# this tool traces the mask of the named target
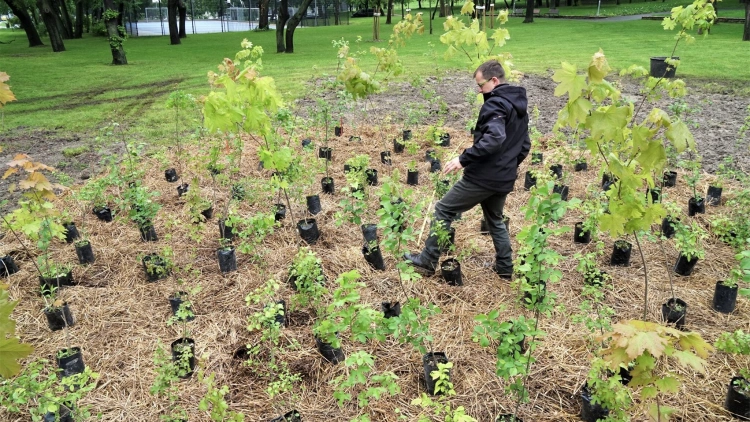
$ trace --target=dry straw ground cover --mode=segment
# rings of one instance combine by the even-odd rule
[[[153,356],[158,342],[167,345],[180,336],[179,328],[165,325],[171,313],[166,299],[178,288],[175,277],[188,276],[178,270],[169,278],[153,283],[147,282],[138,256],[172,246],[176,268],[192,265],[198,274],[187,278],[187,284],[203,286],[193,302],[197,318],[188,325],[206,372],[215,372],[217,383],[228,385],[230,408],[244,413],[248,421],[266,421],[296,407],[305,421],[345,421],[365,412],[375,421],[399,421],[398,409],[405,420],[416,421],[420,410],[410,402],[424,391],[421,357],[411,346],[390,340],[360,344],[343,335],[342,344],[347,355],[363,348],[376,357],[376,371],[393,370],[403,393],[376,401],[364,412],[353,404],[338,408],[330,382],[346,370],[344,366],[327,363],[316,350],[311,328],[316,317],[310,308],[292,309],[289,327],[282,330],[282,343],[295,339],[301,347],[278,356],[303,377],[285,407],[268,400],[265,381],[233,356],[240,347],[258,343],[258,335],[246,331],[247,316],[256,310],[245,305],[245,296],[270,278],[285,281],[293,257],[304,244],[289,217],[264,241],[260,261],[239,254],[237,272],[221,275],[216,260],[219,233],[215,217],[197,228],[189,220],[184,200],[177,197],[175,185],[164,181],[164,170],[176,160],[171,150],[163,157],[143,157],[144,185],[161,193],[158,202],[163,206],[155,221],[159,242],[142,242],[136,227],[123,216],[108,224],[88,217],[88,231],[98,260],[92,266],[73,268],[77,286],[63,288],[62,297],[71,305],[77,325],[66,331],[49,332],[42,314],[37,279],[30,261],[10,235],[2,239],[0,254],[15,254],[22,270],[10,278],[11,296],[21,301],[14,314],[21,338],[35,346],[34,357],[54,357],[55,352],[69,344],[82,347],[85,363],[101,375],[96,389],[83,401],[105,420],[157,422],[167,403],[148,394],[155,376]],[[495,255],[489,237],[479,233],[481,213],[476,208],[454,224],[458,251],[475,241],[479,250],[463,263],[464,286],[454,287],[442,283],[438,275],[407,284],[408,292],[438,306],[443,312],[430,320],[435,351],[444,351],[454,364],[453,381],[457,395],[449,400],[480,421],[492,421],[497,414],[513,412],[514,403],[495,374],[494,352],[471,341],[475,316],[502,307],[500,321],[529,313],[517,304],[518,292],[488,268]],[[565,277],[548,289],[557,295],[557,307],[550,317],[541,317],[540,329],[544,330],[528,382],[531,402],[521,407],[520,416],[526,421],[579,421],[580,401],[577,395],[592,361],[585,328],[570,321],[581,301],[582,278],[575,270],[574,254],[594,246],[573,244],[572,232],[552,239],[550,245],[567,258],[560,266]],[[405,300],[398,285],[394,257],[386,256],[387,271],[373,271],[363,259],[360,228],[351,225],[335,226],[334,216],[342,196],[344,160],[359,154],[368,154],[382,181],[396,167],[405,180],[407,157],[393,153],[393,168],[380,163],[375,129],[359,124],[360,143],[348,142],[348,135],[329,140],[335,154],[330,168],[338,190],[336,196],[321,195],[323,212],[316,217],[323,235],[311,249],[321,258],[330,289],[340,273],[357,268],[365,285],[361,301],[378,309],[382,301]],[[707,254],[690,277],[675,277],[675,293],[689,304],[686,327],[712,343],[722,332],[746,328],[750,311],[744,300],[730,316],[710,310],[714,284],[725,277],[734,261],[732,250],[712,235],[705,244]],[[668,397],[663,404],[676,408],[675,421],[729,421],[723,402],[729,380],[749,361],[718,352],[710,356],[705,376],[678,368],[682,382],[681,393]],[[615,321],[641,318],[643,311],[643,267],[635,250],[630,268],[609,267],[608,258],[614,239],[605,239],[607,253],[599,265],[613,276],[613,287],[606,292],[606,303],[616,310]],[[666,241],[666,257],[657,243],[642,241],[651,283],[648,319],[661,320],[661,305],[670,295],[667,275],[679,254],[671,240]],[[520,167],[520,179],[505,205],[512,239],[524,224],[521,208],[530,196],[523,188],[523,173],[531,167],[528,160]],[[208,414],[197,409],[206,388],[194,377],[180,382],[180,402],[188,411],[190,421],[209,421]],[[183,177],[197,177],[203,194],[216,194],[215,210],[221,210],[228,199],[228,189],[214,184],[208,173],[193,163]],[[588,172],[574,173],[570,166],[570,197],[584,198],[587,185],[600,183],[599,166],[590,160]],[[255,148],[246,148],[240,174],[259,183],[270,178],[270,171],[259,169]],[[240,203],[240,215],[268,211],[277,198],[249,189],[251,200]],[[418,199],[430,201],[433,186],[426,180],[429,164],[420,159],[421,184],[416,189]],[[685,209],[690,192],[681,179],[676,188],[666,189],[667,197]],[[58,243],[52,257],[60,262],[76,262],[72,246]],[[378,187],[368,187],[368,222],[374,222],[378,203]],[[450,152],[471,141],[465,131],[449,129],[452,138]],[[723,212],[722,207],[708,207],[707,213],[693,219],[708,229],[710,216]],[[569,227],[579,220],[578,211],[570,211],[558,224]],[[199,146],[188,146],[186,153],[199,159],[204,152]],[[308,194],[319,193],[319,175],[309,183]],[[297,219],[305,212],[304,203],[296,202],[292,211]],[[294,292],[284,282],[279,295],[288,300]],[[0,420],[27,420],[7,413],[0,413]],[[64,195],[58,206],[71,208],[70,195]],[[423,157],[428,146],[421,141],[418,157]],[[409,222],[420,231],[424,220]],[[315,154],[296,145],[299,154]],[[646,420],[639,412],[632,420]]]

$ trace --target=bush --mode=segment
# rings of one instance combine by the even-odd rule
[[[91,27],[91,33],[95,36],[108,37],[108,33],[105,25],[104,22],[100,21],[99,22],[93,23]]]

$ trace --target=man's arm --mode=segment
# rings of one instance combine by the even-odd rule
[[[517,160],[517,166],[521,166],[520,165],[528,155],[530,150],[531,144],[529,136],[528,137],[528,133],[523,142],[522,147],[521,153],[518,155]]]
[[[499,151],[502,147],[507,136],[505,130],[506,114],[501,110],[497,110],[497,117],[492,118],[487,124],[487,128],[480,139],[472,147],[465,149],[463,153],[458,157],[462,167],[467,167],[473,163],[481,161],[485,157],[493,154]]]

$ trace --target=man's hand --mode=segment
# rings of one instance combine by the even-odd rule
[[[456,157],[448,162],[444,167],[443,169],[443,173],[446,174],[458,171],[462,169],[463,169],[463,167],[460,162],[458,157]]]

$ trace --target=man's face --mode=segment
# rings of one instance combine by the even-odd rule
[[[476,73],[475,78],[479,92],[483,94],[491,92],[499,83],[498,79],[495,76],[489,79],[485,79],[481,71]]]

